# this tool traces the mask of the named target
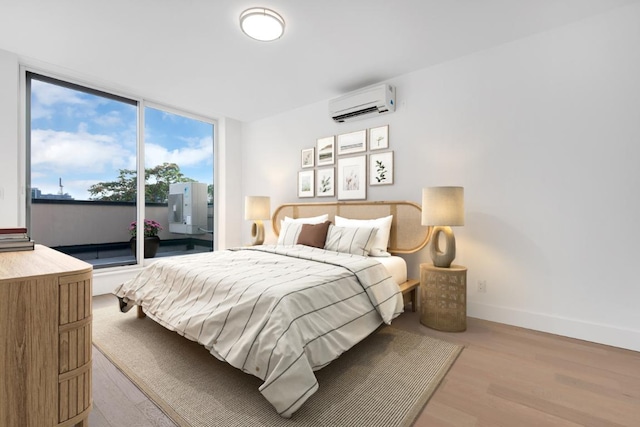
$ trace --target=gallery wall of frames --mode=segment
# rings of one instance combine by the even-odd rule
[[[306,148],[301,151],[301,169],[298,173],[298,198],[327,197],[336,197],[340,200],[357,200],[366,199],[367,191],[367,186],[386,185],[394,184],[394,170],[393,151],[389,151],[389,125],[386,125],[343,134],[324,137],[317,139],[315,147]]]

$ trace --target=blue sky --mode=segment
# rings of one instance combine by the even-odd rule
[[[58,181],[61,177],[65,192],[79,200],[89,199],[88,187],[98,182],[115,180],[119,169],[136,169],[136,131],[137,115],[135,106],[32,79],[31,120],[31,186],[39,188],[44,193],[59,193]],[[150,167],[166,162],[178,163],[184,176],[209,184],[213,184],[213,147],[212,142],[213,128],[211,124],[151,108],[145,108],[145,166]]]

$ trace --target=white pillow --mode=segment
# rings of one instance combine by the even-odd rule
[[[295,222],[283,222],[280,231],[277,242],[277,245],[294,245],[297,243],[298,237],[302,229],[303,224]]]
[[[330,225],[327,235],[325,245],[325,250],[347,253],[356,255],[367,256],[375,239],[377,229],[372,227],[341,227]]]
[[[343,227],[372,227],[378,229],[370,252],[370,256],[391,256],[387,251],[393,215],[370,220],[352,219],[344,218],[337,215],[335,217],[335,225]]]
[[[284,220],[281,221],[281,225],[285,222],[290,222],[308,224],[317,224],[322,223],[328,220],[328,214],[324,214],[319,216],[314,217],[298,218],[292,218],[285,216]]]

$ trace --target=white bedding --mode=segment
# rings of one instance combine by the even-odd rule
[[[296,245],[287,247],[265,246],[192,255],[158,261],[146,268],[134,279],[118,287],[113,293],[143,307],[147,315],[169,329],[203,345],[216,357],[263,380],[260,391],[283,417],[290,417],[319,387],[313,371],[325,366],[372,332],[383,322],[388,323],[403,311],[402,295],[385,267],[370,258]]]
[[[399,285],[407,281],[407,268],[406,261],[402,257],[396,256],[391,256],[389,257],[374,257],[374,259],[384,265],[387,270],[392,277],[395,283]]]

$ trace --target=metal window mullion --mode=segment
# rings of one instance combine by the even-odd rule
[[[144,114],[145,106],[142,99],[138,104],[137,142],[136,171],[137,180],[136,187],[136,205],[137,231],[136,254],[137,264],[144,264],[144,229],[145,207],[145,171],[144,148]]]
[[[25,201],[24,210],[24,217],[19,213],[19,220],[28,230],[29,236],[32,237],[31,216],[32,205],[31,196],[31,79],[21,66],[20,78],[21,84],[20,99],[23,104],[20,109],[20,126],[21,132],[20,141],[22,141],[19,154],[19,165],[24,165],[24,171],[19,168],[20,176],[24,178],[24,182],[19,181],[24,192]]]

